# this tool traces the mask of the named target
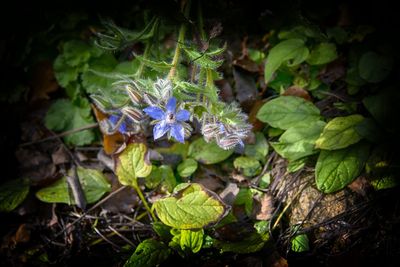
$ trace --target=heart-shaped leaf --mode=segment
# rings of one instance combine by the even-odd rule
[[[211,224],[218,222],[226,213],[228,209],[227,207],[215,193],[206,189],[199,184],[192,183],[180,186],[181,189],[172,196],[157,200],[154,204],[154,207],[161,221],[165,224],[174,228],[181,229],[199,229]]]

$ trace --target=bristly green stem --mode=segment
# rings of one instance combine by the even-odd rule
[[[144,206],[147,211],[151,216],[154,221],[157,221],[157,218],[154,213],[149,206],[146,199],[143,194],[138,184],[136,179],[134,179],[134,182],[132,186],[134,188],[142,202]]]
[[[186,28],[186,24],[184,23],[183,22],[181,26],[180,26],[177,44],[175,50],[173,59],[171,63],[172,66],[169,73],[167,78],[172,81],[176,73],[177,65],[178,65],[181,52],[181,49],[184,43],[185,37]],[[187,17],[189,13],[190,7],[190,0],[188,0],[184,9],[184,13],[185,17]]]

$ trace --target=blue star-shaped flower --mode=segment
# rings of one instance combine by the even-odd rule
[[[166,105],[165,111],[159,107],[155,106],[151,106],[144,109],[143,111],[152,118],[158,121],[153,129],[153,135],[155,140],[163,136],[168,132],[170,136],[174,137],[179,143],[184,143],[184,128],[182,122],[189,120],[190,112],[184,109],[176,110],[176,97],[170,97]]]

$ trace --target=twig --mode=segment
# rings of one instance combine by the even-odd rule
[[[107,227],[111,230],[122,239],[133,247],[135,247],[137,246],[128,239],[117,231],[117,230],[110,226]]]
[[[95,123],[91,124],[78,128],[67,131],[64,132],[56,135],[44,138],[39,140],[28,142],[21,144],[20,143],[20,147],[23,147],[32,145],[48,141],[62,137],[79,132],[90,129],[99,127],[98,126],[98,123]]]
[[[101,233],[95,226],[94,228],[93,228],[96,233],[104,240],[110,244],[118,248],[119,250],[121,247],[117,245],[107,238],[107,237],[102,234]]]

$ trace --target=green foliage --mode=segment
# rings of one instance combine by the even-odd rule
[[[151,172],[145,179],[145,184],[147,188],[153,189],[159,186],[169,192],[172,192],[174,188],[176,185],[176,179],[174,175],[174,173],[170,165],[162,165],[160,166],[152,166]]]
[[[224,48],[218,48],[214,51],[202,53],[197,50],[198,49],[193,49],[188,47],[184,47],[184,50],[189,59],[194,63],[199,66],[206,69],[215,69],[222,65],[223,61],[221,60],[216,60],[212,59],[212,56],[215,56],[220,54],[226,49]]]
[[[234,204],[237,205],[244,205],[245,211],[248,216],[249,216],[252,214],[253,208],[253,193],[250,188],[240,188],[240,190],[235,199]]]
[[[262,234],[260,234],[256,232],[251,232],[253,233],[248,234],[242,239],[240,241],[232,242],[226,242],[218,240],[214,240],[214,246],[220,249],[221,252],[232,252],[242,254],[249,253],[253,253],[258,251],[262,249],[267,241],[269,240],[269,235],[268,233]]]
[[[369,146],[365,144],[359,143],[360,144],[353,145],[344,149],[331,151],[326,150],[322,150],[317,161],[315,171],[317,188],[325,193],[333,193],[343,188],[353,181],[360,173],[363,168],[368,157]]]
[[[146,239],[139,244],[135,251],[125,264],[124,267],[152,267],[157,266],[168,258],[171,253],[170,249],[162,242],[152,239]]]
[[[46,127],[54,131],[66,131],[75,129],[83,127],[88,125],[94,123],[94,121],[91,115],[91,111],[89,103],[86,99],[81,99],[78,105],[66,99],[60,99],[53,103],[49,109],[46,115],[45,119],[45,123]],[[84,130],[64,137],[64,139],[67,144],[79,146],[86,145],[92,143],[95,139],[95,133],[91,130]]]
[[[201,185],[193,183],[194,184],[181,185],[181,189],[172,196],[160,199],[154,203],[154,207],[161,221],[165,224],[174,228],[181,229],[199,229],[211,224],[218,222],[222,217],[226,215],[227,208],[215,193],[203,188]]]
[[[116,167],[116,173],[121,184],[131,186],[135,186],[137,183],[137,177],[147,177],[151,172],[152,166],[146,158],[147,148],[145,144],[141,143],[132,143],[127,146],[123,152],[119,155]]]
[[[311,65],[321,65],[326,64],[336,59],[337,57],[336,47],[335,44],[331,43],[321,43],[316,46],[316,47],[312,49],[308,58],[307,57],[307,62]]]
[[[328,122],[324,128],[321,135],[316,142],[316,147],[322,149],[329,150],[333,150],[345,148],[361,140],[362,136],[358,132],[356,126],[361,123],[364,119],[364,117],[360,115],[356,114],[345,117],[337,117]]]
[[[390,74],[393,64],[393,60],[387,57],[383,56],[371,51],[369,51],[362,56],[359,62],[359,73],[362,78],[367,81],[373,83],[377,83],[383,80]]]
[[[258,132],[255,133],[256,139],[256,143],[254,144],[250,144],[245,146],[245,155],[249,157],[252,157],[262,162],[265,162],[265,159],[268,153],[269,147],[267,141],[265,137],[262,133]]]
[[[274,73],[283,63],[287,63],[292,66],[297,65],[303,62],[307,58],[309,54],[309,50],[305,45],[304,40],[300,39],[288,39],[290,40],[285,40],[281,42],[272,48],[269,53],[266,62],[264,77],[266,83],[268,83],[271,79]],[[292,62],[287,62],[290,60]]]
[[[196,170],[198,166],[198,162],[191,158],[187,158],[189,159],[186,159],[178,165],[177,170],[180,176],[183,177],[188,177],[192,175]]]
[[[111,186],[106,178],[101,171],[93,169],[78,167],[77,172],[84,194],[87,203],[94,203],[100,199],[105,193],[111,191]],[[36,193],[36,197],[40,200],[44,202],[53,203],[65,203],[70,205],[75,203],[74,197],[72,195],[71,190],[67,182],[67,178],[63,177],[51,185],[40,190]],[[68,173],[69,176],[73,176],[74,174],[72,169]]]
[[[317,121],[307,124],[303,124],[290,128],[284,132],[279,139],[279,142],[271,143],[271,144],[275,151],[283,157],[288,159],[291,161],[295,161],[306,156],[312,155],[317,152],[314,147],[316,141],[320,135],[325,125],[325,123],[321,121]]]
[[[248,177],[252,177],[257,175],[261,172],[262,168],[261,164],[260,163],[257,159],[250,157],[243,156],[235,158],[234,163],[233,163],[235,168],[242,171],[244,175]]]
[[[287,166],[287,171],[290,173],[296,172],[304,167],[307,161],[307,157],[306,157],[295,160],[291,161],[290,161]]]
[[[13,210],[24,201],[29,192],[30,187],[28,181],[24,179],[16,179],[5,183],[0,186],[0,212],[9,212]]]
[[[190,230],[180,230],[180,240],[179,244],[182,251],[190,250],[191,252],[195,253],[199,252],[202,247],[203,243],[204,235],[204,231],[205,230],[202,229],[198,230],[194,230],[196,231]]]
[[[301,235],[296,235],[291,241],[291,247],[292,251],[297,252],[304,252],[309,250],[309,240],[307,235],[305,234],[299,234]]]
[[[202,138],[198,138],[190,144],[188,152],[188,156],[194,159],[203,164],[213,164],[218,163],[226,159],[233,153],[233,149],[227,150],[222,149],[216,144],[212,142],[208,143]]]
[[[311,102],[307,101],[302,98],[291,96],[280,96],[264,104],[260,109],[257,114],[257,118],[263,122],[267,123],[273,127],[283,129],[288,129],[297,125],[302,124],[306,124],[315,122],[320,120],[320,111]]]

